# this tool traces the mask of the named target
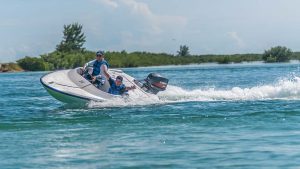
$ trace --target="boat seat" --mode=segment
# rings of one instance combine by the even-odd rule
[[[76,72],[81,75],[83,75],[84,71],[82,67],[78,67],[80,68],[76,68]]]

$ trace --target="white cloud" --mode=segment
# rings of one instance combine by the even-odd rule
[[[112,0],[93,0],[94,2],[98,2],[105,5],[109,6],[113,8],[117,8],[119,6],[117,2]]]
[[[144,2],[136,0],[115,0],[117,8],[113,10],[105,9],[105,13],[95,13],[91,15],[92,21],[88,23],[88,19],[84,19],[85,23],[85,29],[89,30],[90,36],[87,37],[90,38],[88,43],[93,41],[99,45],[106,49],[117,50],[125,49],[129,51],[143,50],[148,51],[165,51],[167,45],[175,45],[169,41],[164,41],[167,39],[177,38],[177,35],[181,35],[187,24],[187,20],[186,17],[175,15],[171,13],[157,13],[147,4],[151,2]],[[106,1],[97,0],[97,3],[105,4]],[[94,22],[94,20],[98,20],[98,22]],[[92,48],[96,48],[94,45]]]
[[[149,7],[150,1],[144,2],[137,0],[89,0],[90,4],[84,3],[87,7],[91,7],[91,5],[97,5],[100,10],[84,10],[79,12],[76,10],[68,11],[73,14],[62,17],[58,13],[55,17],[59,17],[58,21],[53,21],[53,25],[52,25],[46,29],[41,28],[41,24],[33,28],[28,23],[18,22],[13,19],[1,22],[0,26],[5,27],[11,27],[16,30],[16,24],[24,24],[28,29],[22,31],[22,33],[14,34],[14,38],[9,43],[6,41],[0,42],[0,62],[13,61],[18,59],[27,55],[32,56],[37,56],[46,52],[53,51],[56,44],[61,40],[61,23],[69,23],[74,20],[84,25],[84,31],[87,36],[87,42],[85,48],[93,50],[100,47],[105,49],[108,48],[111,50],[124,49],[133,51],[137,50],[158,51],[165,49],[164,44],[165,39],[177,38],[176,35],[180,34],[187,24],[187,19],[182,16],[178,16],[170,12],[164,11],[167,13],[156,12]],[[7,31],[10,29],[5,28],[1,35],[10,33],[13,31]],[[47,31],[56,36],[46,36]],[[31,32],[33,30],[43,36],[39,36]],[[50,44],[40,43],[46,39]],[[35,19],[40,22],[39,18]],[[39,42],[38,46],[35,42]]]
[[[237,32],[229,32],[226,34],[228,34],[230,38],[234,40],[238,47],[242,48],[245,47],[245,44],[243,40],[241,39],[243,38],[240,38]]]
[[[160,33],[165,30],[165,31],[169,31],[169,28],[171,28],[175,26],[178,27],[184,26],[187,24],[187,20],[185,17],[179,16],[158,15],[152,12],[147,4],[142,2],[138,2],[135,0],[119,0],[124,4],[130,9],[132,13],[138,16],[140,16],[147,22],[148,26],[150,26],[152,32],[155,33]]]
[[[143,2],[139,2],[135,0],[91,0],[94,2],[99,3],[103,5],[109,6],[113,8],[119,8],[121,12],[121,8],[129,10],[131,12],[130,14],[141,19],[144,24],[146,24],[146,28],[151,28],[147,30],[153,33],[160,33],[164,30],[169,30],[164,28],[165,27],[171,27],[175,26],[178,27],[185,26],[187,22],[187,20],[185,17],[179,16],[162,15],[158,15],[152,12],[147,4]],[[133,17],[123,13],[122,12],[121,16],[126,17]]]
[[[154,17],[154,15],[146,3],[138,2],[137,2],[134,0],[121,0],[121,2],[122,2],[131,8],[132,12],[134,12],[134,13],[143,15],[145,17],[150,17],[148,18]]]

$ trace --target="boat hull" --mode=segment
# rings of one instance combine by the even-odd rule
[[[62,92],[45,85],[45,84],[42,83],[47,92],[53,97],[58,100],[64,103],[74,105],[85,105],[91,100],[84,98],[83,98],[66,93]]]
[[[117,95],[113,95],[108,93],[109,83],[106,78],[106,82],[99,88],[96,87],[87,80],[79,73],[81,68],[77,68],[75,69],[61,70],[52,72],[41,77],[40,82],[51,96],[60,101],[64,103],[76,105],[81,104],[79,105],[86,104],[91,101],[98,102],[102,102],[104,101],[117,99],[118,100],[123,98],[134,100],[148,99],[157,100],[158,98],[157,96],[145,92],[145,91],[135,84],[135,79],[132,77],[124,73],[123,71],[115,69],[109,69],[108,73],[109,73],[114,80],[117,76],[121,76],[124,78],[122,83],[126,86],[136,86],[136,89],[128,92],[128,95],[124,96]]]

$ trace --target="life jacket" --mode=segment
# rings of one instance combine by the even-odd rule
[[[107,67],[108,69],[109,66],[106,60],[102,60],[102,61],[95,60],[95,62],[93,64],[93,71],[92,76],[96,76],[100,74],[101,70],[102,63],[103,65],[104,63]]]
[[[124,84],[122,84],[119,86],[118,86],[114,83],[112,83],[110,88],[109,89],[108,93],[115,95],[122,95],[125,91],[126,88]]]

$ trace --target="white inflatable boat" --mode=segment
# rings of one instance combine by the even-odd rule
[[[107,80],[99,87],[93,84],[82,76],[83,72],[82,68],[74,68],[76,69],[61,70],[57,71],[47,74],[40,78],[40,82],[48,92],[51,95],[58,100],[65,103],[70,104],[85,104],[91,101],[100,102],[117,98],[132,99],[151,99],[156,100],[159,98],[155,95],[160,91],[162,91],[166,89],[169,80],[155,73],[150,73],[146,79],[142,81],[138,81],[133,78],[125,73],[121,70],[115,69],[109,69],[108,72],[114,80],[118,76],[123,76],[123,84],[126,86],[134,86],[137,88],[129,91],[124,95],[113,95],[108,93],[110,86]]]

